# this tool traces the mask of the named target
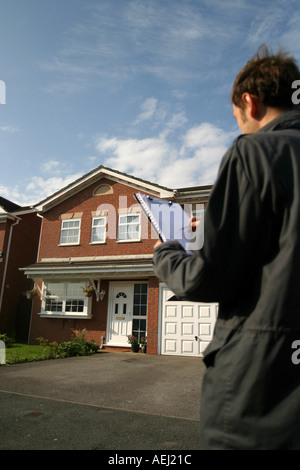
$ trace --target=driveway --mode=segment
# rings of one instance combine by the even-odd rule
[[[0,450],[183,450],[199,450],[199,415],[201,382],[205,367],[199,358],[146,355],[141,353],[102,351],[94,356],[52,360],[32,363],[0,366]]]

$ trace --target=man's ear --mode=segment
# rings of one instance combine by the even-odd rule
[[[255,119],[259,119],[260,113],[260,111],[259,102],[257,97],[247,92],[245,92],[242,96],[243,101],[248,110],[249,113],[251,117]]]

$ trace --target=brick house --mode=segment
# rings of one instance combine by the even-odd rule
[[[27,341],[28,335],[31,307],[31,303],[25,297],[24,292],[32,288],[33,281],[26,278],[19,268],[36,260],[40,233],[41,219],[33,209],[28,207],[22,207],[0,196],[0,332],[15,336],[18,341]]]
[[[85,329],[87,338],[105,347],[129,348],[127,336],[133,334],[139,338],[147,335],[147,352],[154,354],[174,354],[201,355],[204,345],[210,340],[215,316],[215,305],[168,302],[172,294],[154,275],[152,264],[153,247],[156,240],[147,219],[134,198],[134,193],[139,192],[193,206],[206,205],[211,186],[172,190],[103,166],[99,167],[37,204],[35,208],[43,220],[37,262],[22,269],[28,278],[32,279],[39,292],[33,303],[30,336],[31,343],[41,336],[52,341],[66,341],[77,330]],[[92,297],[85,296],[84,289],[88,284],[93,287]],[[194,341],[202,330],[205,340]]]

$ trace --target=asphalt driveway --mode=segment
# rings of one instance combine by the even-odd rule
[[[32,363],[0,366],[0,450],[196,450],[200,448],[198,431],[199,425],[200,392],[203,373],[205,368],[201,359],[197,358],[145,355],[141,353],[103,351],[93,356],[52,360]]]

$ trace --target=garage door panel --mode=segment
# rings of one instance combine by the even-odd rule
[[[212,317],[212,309],[210,305],[199,305],[198,308],[198,318],[201,319],[205,320],[206,319],[211,319]]]
[[[178,310],[176,305],[166,305],[165,313],[165,317],[168,318],[176,318],[177,316],[177,310]]]
[[[211,323],[202,323],[198,324],[198,331],[197,336],[203,337],[205,336],[210,338],[212,335],[212,327]],[[207,339],[206,337],[205,339]]]
[[[210,341],[202,341],[200,342],[199,343],[199,355],[202,356],[203,356],[203,354],[208,345],[209,345]]]
[[[178,324],[173,322],[165,322],[165,326],[164,330],[165,332],[165,336],[172,335],[177,335],[177,330]]]
[[[195,355],[195,348],[196,344],[194,341],[190,340],[181,340],[181,354],[184,355]]]
[[[194,356],[201,357],[212,338],[214,326],[216,320],[218,304],[208,304],[173,300],[169,300],[175,296],[167,287],[162,287],[160,299],[161,303],[160,307],[161,311],[162,326],[161,331],[161,354],[172,355]]]
[[[195,333],[194,328],[195,330],[195,325],[194,323],[190,323],[182,322],[181,325],[181,335],[184,336],[191,336],[191,335],[195,336]]]
[[[179,355],[179,351],[178,350],[177,351],[178,343],[176,339],[170,340],[172,339],[165,339],[164,342],[164,346],[165,354],[170,354]]]
[[[181,318],[193,318],[194,316],[194,306],[181,305]]]

